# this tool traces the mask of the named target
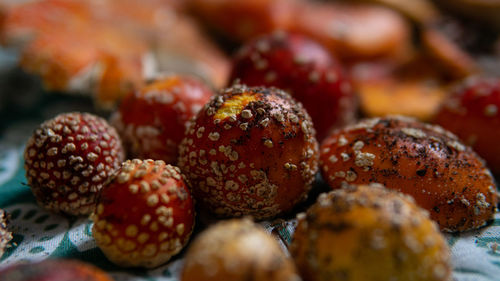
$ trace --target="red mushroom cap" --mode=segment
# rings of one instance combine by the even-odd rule
[[[268,218],[289,210],[298,202],[306,197],[318,168],[318,147],[310,117],[300,104],[295,102],[288,94],[275,88],[249,88],[245,86],[237,85],[222,91],[220,95],[214,97],[195,117],[180,146],[179,166],[191,182],[194,195],[197,200],[215,214],[226,217],[250,215],[258,219]]]
[[[469,147],[462,144],[456,136],[440,127],[420,122],[415,119],[401,116],[391,116],[387,117],[367,119],[356,124],[336,131],[321,144],[320,160],[323,177],[333,189],[338,189],[347,183],[355,184],[380,183],[387,187],[412,196],[419,206],[430,212],[430,217],[438,223],[441,229],[449,232],[464,231],[484,226],[488,220],[492,219],[498,201],[495,183],[490,173],[479,156]]]
[[[141,160],[135,159],[126,161],[113,179],[101,192],[98,199],[96,211],[93,215],[94,225],[92,231],[98,246],[111,261],[120,266],[130,266],[155,267],[168,261],[171,257],[179,252],[188,241],[194,226],[194,218],[195,214],[194,205],[190,192],[178,168],[167,164],[161,160]]]
[[[345,72],[335,59],[331,57],[327,50],[317,43],[301,35],[277,32],[258,38],[244,45],[236,55],[234,59],[234,66],[231,79],[240,79],[240,82],[252,86],[274,86],[287,91],[295,98],[302,103],[312,118],[319,140],[323,139],[332,128],[341,126],[353,121],[356,113],[357,103],[350,80]]]
[[[163,160],[174,165],[177,160],[177,148],[184,135],[187,121],[199,111],[212,95],[210,88],[197,79],[185,76],[167,76],[148,85],[124,98],[117,113],[112,118],[112,123],[117,129],[130,156],[134,158]]]
[[[39,204],[48,209],[55,212],[60,212],[72,215],[83,215],[90,214],[93,210],[97,193],[112,174],[118,169],[120,164],[124,159],[124,154],[121,142],[114,128],[109,125],[104,119],[87,113],[74,112],[61,114],[45,122],[34,132],[33,136],[29,139],[24,152],[26,176],[29,185]]]
[[[459,136],[465,143],[473,147],[476,152],[485,159],[490,169],[496,174],[500,174],[500,148],[498,144],[500,140],[500,100],[500,78],[473,77],[466,80],[457,88],[453,91],[448,99],[440,109],[435,119],[435,122],[448,129]]]

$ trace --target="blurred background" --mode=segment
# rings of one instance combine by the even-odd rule
[[[279,30],[301,34],[317,42],[327,49],[350,77],[359,100],[360,116],[374,116],[390,114],[404,114],[430,121],[449,91],[457,82],[474,75],[500,76],[500,1],[494,0],[359,0],[331,1],[295,0],[96,0],[81,1],[71,0],[0,0],[0,39],[3,47],[0,53],[0,133],[14,120],[30,114],[47,101],[68,100],[83,104],[104,114],[116,107],[122,97],[161,73],[179,73],[197,75],[216,89],[229,85],[233,56],[242,44],[257,37]]]

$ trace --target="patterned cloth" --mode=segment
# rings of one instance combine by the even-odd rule
[[[85,218],[70,218],[49,213],[36,205],[35,200],[29,188],[25,184],[22,154],[25,142],[31,134],[34,128],[44,120],[53,117],[58,113],[77,110],[84,111],[94,110],[86,98],[49,95],[40,92],[38,83],[18,72],[2,72],[0,68],[0,77],[13,81],[13,85],[0,82],[0,208],[6,209],[11,215],[10,230],[14,233],[13,246],[9,248],[0,260],[0,268],[16,262],[30,260],[40,260],[48,258],[68,258],[77,259],[92,263],[107,271],[117,280],[178,280],[179,271],[182,267],[182,253],[169,263],[153,270],[129,270],[118,268],[108,261],[97,247],[91,235],[92,222]],[[497,214],[495,221],[489,226],[476,231],[458,235],[446,235],[452,250],[454,276],[457,281],[487,281],[500,280],[500,214]],[[275,221],[262,223],[268,231],[276,236],[285,250],[293,234],[295,223],[294,219],[286,221],[280,219]],[[198,224],[197,231],[201,229],[206,222]]]

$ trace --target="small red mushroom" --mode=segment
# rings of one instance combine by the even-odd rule
[[[321,145],[320,164],[323,177],[333,190],[341,188],[346,184],[358,184],[379,183],[390,189],[393,189],[413,197],[419,206],[427,210],[443,231],[452,232],[465,231],[482,227],[493,218],[498,201],[497,189],[494,179],[482,160],[471,148],[461,143],[455,135],[438,126],[420,122],[415,119],[401,116],[388,116],[380,118],[370,118],[336,131],[329,136]]]
[[[500,78],[473,77],[466,80],[457,88],[453,91],[448,99],[440,109],[434,121],[438,124],[458,135],[465,143],[473,147],[476,152],[485,159],[490,169],[496,174],[500,174],[500,147],[498,143],[500,139]]]
[[[98,198],[96,211],[92,216],[94,223],[92,232],[98,246],[104,253],[108,259],[119,266],[130,267],[138,266],[152,268],[167,262],[172,256],[180,252],[189,239],[194,226],[194,203],[189,190],[178,168],[167,164],[161,160],[141,160],[135,159],[124,162],[121,168],[108,185],[103,188]]]
[[[199,111],[212,95],[211,89],[196,78],[184,76],[169,76],[158,80],[127,96],[121,104],[119,110],[114,115],[111,122],[117,129],[131,158],[163,160],[168,163],[175,164],[177,159],[177,147],[184,135],[187,121]]]
[[[67,281],[71,280],[78,281],[110,281],[114,280],[110,276],[100,269],[92,265],[80,261],[72,260],[44,260],[44,261],[33,263],[19,263],[0,270],[0,280],[4,281]]]
[[[74,112],[61,114],[43,123],[34,133],[27,143],[24,155],[26,175],[29,185],[39,204],[49,210],[74,215],[86,215],[92,213],[95,203],[95,198],[97,193],[108,179],[119,167],[124,158],[124,154],[121,142],[115,129],[108,124],[104,119],[87,113]]]
[[[250,215],[258,219],[269,218],[292,209],[294,205],[304,199],[310,189],[318,168],[318,146],[310,117],[301,105],[297,103],[287,94],[279,89],[258,87],[250,88],[240,85],[222,90],[220,95],[214,97],[196,116],[179,147],[179,166],[192,184],[193,194],[200,204],[218,216],[235,217]]]
[[[274,86],[286,90],[295,98],[302,103],[312,118],[319,140],[323,139],[332,128],[338,127],[353,121],[356,113],[357,103],[350,80],[345,72],[336,60],[329,54],[327,50],[317,43],[301,35],[276,32],[259,38],[244,45],[235,56],[232,74],[232,80],[240,79],[240,82],[252,86]]]

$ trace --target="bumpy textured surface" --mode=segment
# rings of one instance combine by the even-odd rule
[[[317,43],[301,35],[281,32],[276,32],[269,35],[262,36],[244,45],[235,56],[231,80],[240,79],[241,83],[251,86],[273,86],[287,91],[305,107],[312,119],[317,133],[318,141],[326,137],[330,130],[336,127],[342,126],[353,121],[357,110],[356,98],[350,80],[341,65],[329,54],[327,50]]]
[[[108,179],[119,167],[124,158],[124,153],[121,142],[115,129],[102,118],[86,113],[73,112],[59,115],[43,123],[35,131],[33,135],[28,141],[24,154],[25,162],[26,177],[31,188],[40,205],[54,212],[60,212],[72,215],[83,215],[90,214],[93,210],[97,193]]]
[[[156,81],[125,97],[118,110],[111,119],[111,124],[117,128],[130,158],[163,160],[169,164],[176,164],[178,155],[178,146],[182,139],[189,120],[202,108],[212,95],[210,88],[197,79],[186,76],[167,76]]]
[[[135,159],[126,161],[111,182],[102,190],[97,201],[97,207],[93,216],[94,224],[92,232],[98,246],[111,261],[118,265],[127,267],[138,266],[151,268],[156,267],[166,262],[174,255],[180,252],[189,239],[194,226],[194,218],[195,214],[194,205],[190,192],[178,168],[166,164],[162,161],[144,160]],[[124,208],[130,210],[124,213]]]
[[[311,281],[343,280],[348,281],[377,281],[388,280],[439,281],[452,280],[449,248],[434,222],[429,219],[428,213],[415,205],[412,199],[378,185],[366,186],[351,186],[319,196],[318,200],[307,212],[298,215],[298,224],[291,247],[291,253],[304,280]]]
[[[12,238],[12,234],[8,229],[8,222],[9,220],[8,215],[4,210],[0,209],[0,256],[1,258],[4,253],[5,249]]]
[[[322,143],[320,160],[323,177],[333,189],[339,188],[344,182],[357,184],[372,183],[380,183],[391,189],[394,189],[413,196],[419,205],[430,212],[431,218],[437,221],[442,230],[453,232],[469,230],[483,226],[492,218],[498,201],[495,181],[481,159],[468,147],[462,144],[456,136],[440,127],[419,122],[414,119],[401,117],[371,118],[337,131]]]
[[[251,215],[258,219],[269,218],[289,210],[298,202],[304,199],[310,189],[318,167],[318,146],[310,118],[301,105],[296,103],[288,94],[275,88],[250,88],[236,84],[234,87],[222,90],[221,94],[214,97],[197,115],[188,129],[186,135],[179,148],[179,166],[191,182],[195,198],[203,205],[219,216],[238,216]]]
[[[488,167],[496,174],[500,174],[500,147],[497,142],[500,138],[500,114],[498,111],[500,108],[500,78],[473,77],[466,80],[454,90],[441,108],[435,119],[435,122],[456,134],[467,144],[473,147],[474,150],[487,161]]]
[[[209,228],[199,235],[189,248],[185,258],[185,262],[181,276],[181,281],[217,281],[221,280],[242,281],[248,280],[271,281],[299,281],[300,279],[297,274],[292,260],[286,256],[275,239],[260,226],[247,219],[234,219],[221,222]]]

